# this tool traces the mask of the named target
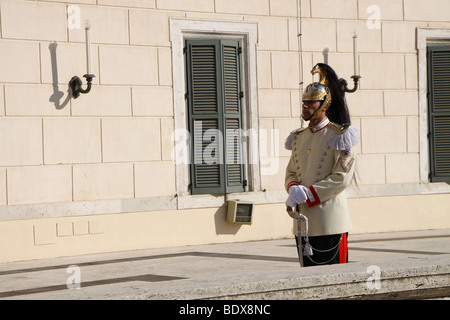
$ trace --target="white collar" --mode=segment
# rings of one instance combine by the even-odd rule
[[[309,127],[310,131],[313,133],[317,132],[321,130],[327,126],[329,125],[330,121],[326,116],[322,121],[313,127]]]

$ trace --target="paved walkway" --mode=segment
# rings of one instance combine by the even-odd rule
[[[154,300],[193,299],[265,299],[278,300],[301,299],[397,299],[450,297],[450,230],[433,230],[429,231],[349,235],[349,263],[344,265],[332,265],[316,267],[300,268],[293,239],[271,240],[240,243],[205,245],[96,254],[0,264],[0,299],[63,299],[67,300],[106,299],[150,299]]]

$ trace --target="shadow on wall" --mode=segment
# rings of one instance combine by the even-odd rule
[[[237,234],[242,225],[238,224],[234,225],[227,223],[227,203],[225,203],[220,207],[219,207],[214,216],[215,226],[217,235],[224,234],[233,234],[233,235]]]
[[[52,74],[52,79],[53,93],[48,100],[54,104],[56,109],[59,110],[64,108],[69,102],[71,98],[70,87],[67,91],[67,96],[63,102],[60,102],[64,95],[65,92],[59,91],[58,80],[58,74],[57,59],[56,50],[58,45],[56,41],[52,41],[49,46],[51,60]]]

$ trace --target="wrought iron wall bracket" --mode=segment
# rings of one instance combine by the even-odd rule
[[[86,74],[82,77],[86,77],[87,85],[86,89],[82,89],[82,80],[77,76],[73,76],[71,80],[69,81],[69,85],[71,89],[73,98],[75,99],[79,97],[80,93],[86,94],[86,93],[90,92],[92,85],[92,79],[96,76],[92,74]]]
[[[343,89],[346,93],[351,93],[355,92],[358,88],[358,83],[361,77],[362,76],[356,75],[354,75],[350,77],[352,78],[354,83],[354,87],[351,89],[348,88],[348,84],[346,80],[344,79],[340,79]]]

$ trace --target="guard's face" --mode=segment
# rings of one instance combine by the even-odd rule
[[[315,101],[303,100],[302,109],[302,115],[303,119],[307,119],[312,115],[313,115],[315,111],[319,109],[322,103],[322,101]]]

